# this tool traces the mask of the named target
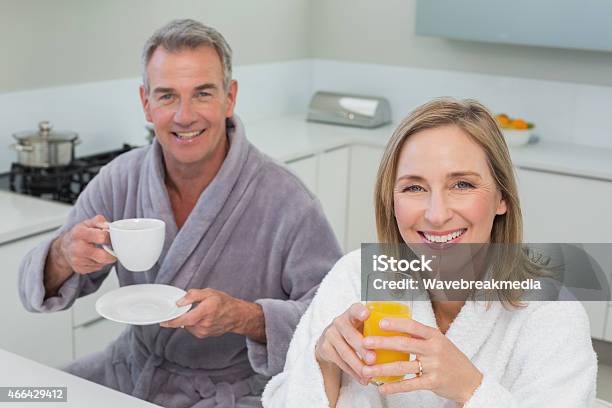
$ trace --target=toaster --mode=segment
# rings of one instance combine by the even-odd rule
[[[307,119],[310,121],[369,128],[375,128],[391,122],[391,117],[390,105],[387,99],[379,97],[345,94],[320,91],[315,93],[310,102]]]

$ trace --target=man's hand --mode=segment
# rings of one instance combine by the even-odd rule
[[[104,216],[98,215],[95,217],[84,221],[76,225],[68,232],[61,237],[60,244],[61,253],[66,261],[74,272],[81,274],[85,274],[97,271],[109,264],[115,263],[117,259],[98,246],[104,244],[110,244],[107,222]]]
[[[59,237],[53,242],[46,260],[44,274],[44,284],[46,292],[46,297],[54,296],[59,288],[73,273],[86,274],[100,270],[106,265],[116,262],[116,258],[112,256],[97,245],[110,243],[106,220],[101,214],[96,217],[86,220],[76,225],[70,230]]]
[[[207,288],[203,289],[190,289],[185,296],[177,301],[177,306],[199,303],[189,311],[180,317],[159,324],[163,327],[172,328],[184,328],[196,337],[201,338],[212,336],[218,336],[228,333],[234,333],[244,335],[254,340],[262,343],[266,342],[264,313],[260,305],[235,298],[221,291]]]

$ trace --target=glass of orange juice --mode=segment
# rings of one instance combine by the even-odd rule
[[[412,318],[412,304],[413,295],[412,291],[405,289],[381,289],[381,279],[388,281],[398,281],[411,278],[407,274],[399,272],[388,272],[384,273],[374,272],[367,275],[366,298],[366,306],[371,313],[364,323],[363,330],[363,336],[410,336],[406,333],[388,331],[381,329],[379,325],[380,320],[384,318]],[[410,354],[403,352],[392,350],[378,349],[374,351],[376,355],[375,364],[381,364],[399,361],[406,361],[410,360]],[[382,377],[374,377],[371,382],[378,384],[401,381],[404,377],[402,376],[384,376]]]
[[[364,336],[408,336],[407,333],[388,331],[381,329],[379,325],[380,320],[387,317],[398,318],[412,318],[411,307],[403,302],[385,301],[369,301],[366,305],[370,312],[370,315],[364,323],[363,332]],[[406,361],[410,360],[410,354],[394,350],[375,349],[376,359],[374,364],[381,364],[399,361]],[[378,384],[401,381],[404,376],[382,376],[382,377],[373,377],[372,382]]]

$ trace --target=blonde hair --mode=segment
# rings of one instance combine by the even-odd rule
[[[375,189],[375,211],[378,239],[381,243],[404,243],[395,218],[394,201],[394,190],[400,153],[403,146],[410,136],[423,130],[451,125],[459,127],[485,152],[489,169],[507,207],[506,213],[495,217],[492,227],[490,242],[504,244],[521,244],[523,232],[522,217],[517,187],[509,151],[497,122],[485,106],[472,99],[459,100],[451,98],[439,98],[431,101],[417,108],[399,124],[388,143],[379,167]],[[529,259],[528,255],[521,252],[517,258],[516,253],[508,253],[499,263],[505,265],[494,272],[497,280],[522,280],[539,275],[538,270]],[[497,297],[506,303],[517,306],[519,294],[507,291],[499,291]],[[507,245],[508,248],[519,248],[519,245]]]

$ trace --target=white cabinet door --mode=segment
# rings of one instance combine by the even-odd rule
[[[609,315],[608,306],[609,302],[599,301],[583,301],[582,303],[589,318],[591,333],[591,337],[598,339],[612,340],[612,336],[606,335],[606,321]]]
[[[346,252],[359,248],[361,243],[372,242],[377,242],[376,228],[374,210],[374,190],[378,169],[383,152],[383,148],[357,145],[353,145],[351,149],[349,172],[348,211],[347,225]]]
[[[74,329],[74,358],[80,358],[89,354],[103,350],[114,340],[119,336],[121,332],[125,329],[126,325],[110,321],[100,317],[99,318]]]
[[[322,153],[319,158],[317,185],[318,188],[316,193],[320,200],[325,215],[330,223],[333,230],[343,250],[346,250],[346,236],[347,206],[349,175],[349,161],[350,151],[349,147],[344,147]]]
[[[317,160],[317,156],[313,155],[287,162],[286,164],[300,179],[306,186],[310,191],[316,194],[317,190],[317,167],[318,165]]]
[[[110,321],[103,318],[95,311],[95,303],[102,295],[119,287],[116,271],[113,267],[109,274],[99,289],[94,293],[84,297],[77,299],[72,309],[73,313],[74,347],[74,359],[79,358],[91,353],[101,351],[112,341],[117,338],[126,325]]]
[[[346,230],[346,209],[349,156],[349,148],[345,147],[328,151],[315,155],[287,162],[287,166],[298,176],[310,191],[318,197],[324,212],[340,244],[344,249]]]
[[[612,215],[610,211],[612,203],[612,182],[601,181],[577,177],[547,173],[533,170],[517,169],[519,193],[523,209],[525,232],[525,242],[538,242],[595,243],[610,242],[610,231],[612,227]]]
[[[607,313],[607,317],[606,321],[604,334],[603,339],[608,341],[612,341],[612,302],[609,302]]]
[[[0,259],[2,263],[2,281],[0,285],[0,323],[3,329],[0,338],[0,348],[7,350],[50,366],[59,367],[69,362],[72,357],[72,328],[71,315],[69,311],[42,314],[27,312],[22,305],[18,295],[17,283],[19,266],[23,258],[33,247],[50,237],[52,233],[48,232],[0,245]]]
[[[95,302],[104,294],[119,287],[119,285],[115,269],[113,267],[99,289],[95,292],[89,295],[80,298],[76,300],[72,308],[73,316],[73,326],[76,327],[89,323],[100,318],[100,316],[95,309]]]
[[[524,219],[524,242],[597,243],[610,242],[610,232],[612,228],[612,215],[610,211],[612,200],[612,182],[602,181],[517,168],[518,184]],[[612,341],[612,326],[605,324],[608,313],[608,302],[583,302],[591,321],[591,333],[594,338],[603,338]],[[612,263],[609,253],[590,253],[608,274],[608,280],[612,281]]]

